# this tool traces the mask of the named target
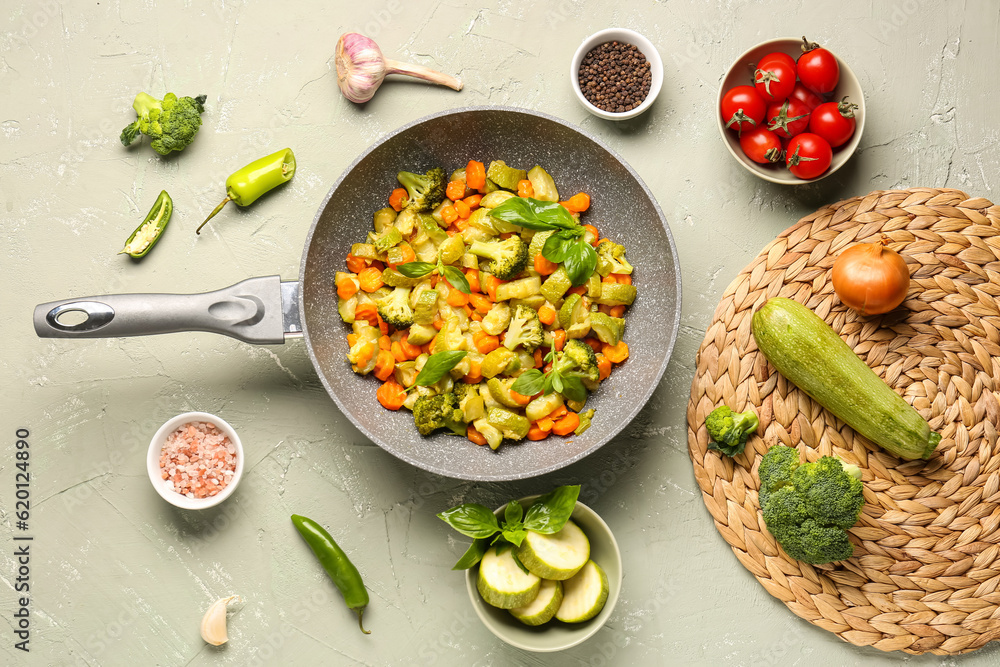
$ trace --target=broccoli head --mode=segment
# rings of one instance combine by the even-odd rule
[[[759,496],[762,513],[767,528],[790,556],[811,564],[820,564],[844,560],[852,556],[853,548],[846,531],[857,522],[864,502],[860,471],[856,466],[844,464],[839,458],[825,456],[813,463],[799,464],[797,450],[777,444],[764,456],[758,471],[761,483]]]
[[[596,355],[591,346],[578,339],[569,339],[565,343],[562,351],[553,363],[552,371],[562,374],[572,372],[579,373],[581,377],[596,382],[599,378],[599,371]]]
[[[609,241],[605,241],[596,246],[597,256],[597,270],[600,275],[604,277],[612,273],[619,274],[631,274],[633,270],[632,266],[625,258],[625,246]]]
[[[414,323],[414,313],[409,303],[410,288],[404,287],[396,287],[389,295],[377,301],[377,308],[379,316],[387,323],[398,329],[405,329]]]
[[[532,352],[542,344],[544,336],[542,325],[536,310],[520,303],[515,308],[504,339],[504,344],[507,349],[513,350],[520,345],[528,352]]]
[[[416,213],[422,213],[432,210],[442,202],[445,196],[446,184],[446,176],[441,168],[433,168],[424,174],[418,174],[401,170],[397,175],[397,180],[407,190],[408,196],[406,208]]]
[[[524,270],[528,261],[528,247],[519,236],[515,235],[501,241],[476,241],[472,243],[468,250],[472,254],[490,259],[491,263],[489,270],[499,280],[511,280]]]
[[[758,416],[751,410],[741,413],[735,413],[728,407],[724,405],[718,407],[710,413],[706,419],[706,425],[711,441],[708,445],[709,449],[717,450],[728,456],[733,457],[743,452],[748,436],[755,431],[759,423]]]
[[[192,142],[202,122],[200,114],[204,112],[205,94],[195,98],[187,97],[178,98],[174,93],[167,93],[161,101],[143,92],[136,96],[133,106],[138,116],[137,120],[123,129],[120,139],[124,146],[129,146],[140,133],[150,136],[152,148],[161,155],[182,150]]]
[[[463,421],[463,414],[459,406],[458,400],[454,393],[449,392],[430,396],[420,396],[413,405],[412,410],[415,423],[420,434],[426,436],[441,428],[447,428],[456,434],[464,436],[466,432],[466,425]]]

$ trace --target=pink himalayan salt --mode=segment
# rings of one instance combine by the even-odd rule
[[[223,490],[232,479],[236,468],[236,447],[214,424],[203,422],[189,422],[180,427],[168,436],[161,449],[160,464],[161,476],[168,488],[189,498],[201,499],[214,496]]]

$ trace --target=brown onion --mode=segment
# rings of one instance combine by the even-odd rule
[[[902,257],[888,246],[890,239],[883,235],[879,242],[858,244],[844,250],[837,258],[832,268],[832,282],[837,295],[845,305],[865,315],[883,314],[896,308],[906,297],[910,280],[908,267]]]

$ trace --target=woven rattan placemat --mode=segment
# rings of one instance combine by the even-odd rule
[[[800,220],[767,246],[726,289],[699,351],[687,412],[689,449],[697,482],[718,529],[743,564],[773,596],[783,601],[795,614],[853,644],[912,653],[958,654],[975,650],[1000,636],[1000,459],[997,440],[1000,379],[1000,206],[955,190],[913,189],[901,191],[881,191],[836,203]],[[752,312],[768,298],[781,295],[807,305],[835,329],[878,375],[912,404],[943,438],[930,461],[905,462],[872,445],[780,376],[757,349],[750,328]],[[815,567],[787,557],[767,531],[759,510],[757,467],[768,447],[778,443],[798,447],[810,461],[833,454],[862,467],[866,503],[858,524],[849,531],[856,550],[851,560]],[[873,240],[884,233],[911,268],[911,287],[903,306],[885,316],[864,318],[846,308],[835,295],[829,277],[836,254],[853,242]],[[743,453],[733,460],[709,450],[704,417],[720,403],[741,411],[753,406],[762,422]]]

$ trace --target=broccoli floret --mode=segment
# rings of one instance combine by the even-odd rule
[[[378,313],[384,321],[397,329],[405,329],[414,323],[414,313],[409,304],[410,287],[396,287],[389,295],[377,301],[377,307]]]
[[[596,246],[597,256],[597,270],[600,275],[604,277],[612,273],[619,274],[631,274],[633,270],[632,266],[625,258],[625,246],[609,241],[605,241]]]
[[[463,415],[454,393],[449,392],[430,396],[420,396],[413,405],[412,410],[415,423],[420,434],[426,436],[441,428],[448,428],[457,435],[466,435],[466,424],[462,421]]]
[[[446,178],[442,168],[433,168],[424,174],[418,174],[401,170],[397,175],[397,180],[407,190],[408,196],[406,208],[416,213],[422,213],[432,210],[445,198]]]
[[[599,377],[598,363],[594,350],[580,339],[570,339],[565,342],[563,350],[553,363],[552,371],[562,374],[573,372],[579,373],[581,377],[596,382]]]
[[[192,142],[202,122],[200,114],[204,112],[204,106],[207,96],[202,95],[195,98],[187,97],[178,98],[174,93],[167,93],[161,101],[141,91],[135,98],[133,106],[138,116],[137,120],[123,129],[119,139],[127,147],[133,142],[140,132],[150,137],[152,148],[161,155],[166,155],[172,151],[181,151]]]
[[[706,425],[711,441],[708,445],[709,449],[717,450],[728,456],[733,457],[743,452],[748,436],[757,428],[759,421],[755,413],[751,410],[741,413],[735,413],[728,407],[724,405],[718,407],[711,412],[706,419]]]
[[[857,466],[845,464],[838,458],[825,456],[813,463],[799,464],[797,450],[777,444],[765,455],[759,468],[761,484],[759,496],[762,513],[767,528],[790,556],[811,564],[820,564],[844,560],[852,556],[853,548],[846,531],[856,523],[864,504],[863,487]]]
[[[519,345],[523,346],[526,351],[532,352],[542,344],[544,336],[542,325],[538,316],[537,311],[520,303],[515,309],[504,339],[504,344],[507,349],[513,350]]]
[[[520,236],[514,235],[502,241],[477,241],[472,243],[468,250],[472,254],[492,260],[489,270],[499,280],[511,280],[523,271],[528,261],[528,248]]]

